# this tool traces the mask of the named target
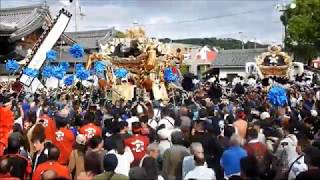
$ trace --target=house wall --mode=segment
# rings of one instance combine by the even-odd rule
[[[4,82],[10,80],[11,81],[15,81],[18,76],[9,76],[11,77],[7,76],[3,75],[5,76],[0,76],[0,82]]]
[[[220,70],[219,77],[222,78],[227,78],[229,73],[229,75],[234,74],[238,74],[239,76],[246,77],[245,68],[246,67],[234,67],[232,68],[220,68]]]
[[[194,74],[196,75],[200,75],[201,73],[202,72],[198,72],[198,66],[202,66],[204,67],[200,69],[203,70],[202,74],[205,71],[204,69],[203,69],[206,64],[209,67],[206,70],[208,70],[210,69],[211,63],[203,60],[193,59],[189,59],[191,60],[187,60],[186,59],[185,64],[189,66],[189,72]]]

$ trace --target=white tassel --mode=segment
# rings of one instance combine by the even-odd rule
[[[138,104],[137,109],[138,114],[142,114],[143,112],[143,108],[140,104],[139,106]]]

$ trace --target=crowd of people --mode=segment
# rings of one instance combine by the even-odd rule
[[[262,81],[252,85],[226,83],[222,86],[216,81],[212,83],[202,82],[190,92],[174,91],[169,100],[157,100],[135,97],[132,101],[118,100],[112,103],[102,90],[82,87],[74,87],[51,90],[39,90],[35,93],[16,92],[6,83],[1,83],[0,105],[0,179],[31,179],[35,180],[62,179],[76,179],[80,180],[101,179],[107,180],[136,179],[158,180],[163,179],[218,179],[265,180],[275,179],[299,180],[301,179],[320,179],[320,133],[319,129],[320,101],[320,88],[315,84],[282,81],[274,82],[286,88],[288,100],[283,107],[271,106],[266,95],[271,84],[265,85]]]

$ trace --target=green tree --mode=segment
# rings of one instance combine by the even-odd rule
[[[188,73],[189,73],[189,66],[184,64],[184,65],[181,66],[180,69],[181,74],[184,75]]]
[[[287,26],[287,30],[286,34],[285,43],[287,49],[295,54],[296,59],[305,62],[309,62],[313,58],[314,58],[318,55],[320,46],[320,0],[295,0],[296,6],[294,9],[288,7],[281,16],[281,20],[284,26]]]
[[[125,38],[126,37],[125,33],[124,33],[120,31],[116,31],[115,36],[115,38]]]

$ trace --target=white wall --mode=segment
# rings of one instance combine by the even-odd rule
[[[0,76],[0,82],[7,81],[8,81],[9,78],[11,81],[15,81],[18,76],[10,76],[8,79],[8,76]]]
[[[186,65],[190,66],[189,71],[190,73],[194,73],[196,76],[198,72],[197,71],[197,67],[200,65],[211,65],[211,62],[209,62],[204,60],[192,59],[188,59],[190,60],[186,60],[185,63]],[[209,69],[210,68],[206,69],[209,70]]]
[[[241,68],[220,68],[220,72],[219,77],[222,78],[227,78],[227,74],[238,74],[239,76],[246,77],[245,68],[243,67]]]
[[[64,87],[64,79],[59,81],[59,80],[53,77],[52,77],[48,79],[47,78],[45,86],[48,88],[53,88]],[[11,81],[15,81],[18,76],[9,76],[11,77],[5,76],[0,76],[0,82],[7,81],[8,81],[9,78]],[[82,84],[87,87],[89,87],[93,84],[91,82],[87,81],[82,81]],[[98,86],[98,79],[95,75],[94,77],[89,77],[89,79],[94,79],[94,85],[97,86]],[[75,79],[74,83],[78,82],[80,80],[76,79]],[[68,77],[70,75],[66,75],[64,78]]]

